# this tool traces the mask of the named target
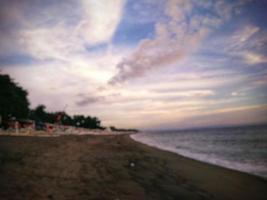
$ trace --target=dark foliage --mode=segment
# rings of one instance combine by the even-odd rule
[[[27,118],[29,111],[29,102],[27,98],[28,92],[25,90],[16,83],[7,75],[0,74],[0,115],[2,116],[3,120],[7,120],[10,118]]]
[[[35,108],[36,109],[31,110],[29,118],[37,122],[41,122],[54,123],[60,124],[73,126],[86,128],[93,129],[104,129],[101,127],[101,123],[99,119],[95,117],[79,115],[74,115],[73,117],[64,112],[49,112],[45,111],[46,107],[44,105],[40,105]]]
[[[29,119],[33,120],[37,122],[41,122],[54,123],[56,122],[56,114],[54,113],[50,113],[45,111],[46,107],[44,105],[40,105],[38,106],[34,109],[30,111]]]
[[[35,109],[31,110],[29,108],[29,102],[27,98],[28,92],[21,87],[17,84],[7,75],[0,74],[0,116],[5,123],[10,120],[16,119],[30,119],[35,121],[39,124],[46,123],[54,123],[79,127],[94,129],[105,129],[101,125],[101,123],[99,119],[95,117],[79,115],[71,116],[64,112],[47,112],[45,109],[47,108],[43,105],[38,105]],[[1,119],[0,124],[1,126]]]
[[[110,127],[111,131],[124,132],[138,132],[138,130],[136,129],[120,129],[113,126]]]

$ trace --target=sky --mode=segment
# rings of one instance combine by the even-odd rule
[[[64,110],[70,114],[81,114],[95,116],[101,119],[103,126],[115,126],[123,128],[154,129],[166,129],[234,125],[267,123],[267,1],[262,0],[115,0],[0,0],[0,73],[8,74],[29,93],[28,97],[32,108],[44,103],[48,111]]]

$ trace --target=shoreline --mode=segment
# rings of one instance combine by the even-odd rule
[[[131,138],[132,133],[129,137],[136,142],[141,144],[149,146],[149,147],[157,149],[161,151],[165,151],[170,153],[174,153],[174,154],[185,158],[188,159],[210,165],[217,167],[223,168],[224,169],[231,170],[237,172],[243,173],[251,176],[255,176],[256,177],[264,180],[267,181],[267,177],[265,177],[255,174],[244,171],[239,170],[234,168],[231,168],[226,166],[215,164],[211,162],[209,162],[199,159],[191,158],[191,157],[180,154],[171,149],[166,148],[166,149],[161,148],[155,145],[149,144],[136,140],[132,137]]]
[[[0,198],[7,199],[126,199],[225,199],[249,199],[262,200],[266,198],[267,181],[260,177],[191,159],[180,155],[143,144],[134,140],[128,135],[110,135],[100,136],[86,135],[80,136],[68,135],[59,137],[36,137],[0,136],[0,174],[1,178],[0,183],[1,189]]]

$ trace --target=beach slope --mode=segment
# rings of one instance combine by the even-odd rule
[[[153,200],[162,199],[171,200],[184,199],[188,200],[195,199],[205,199],[262,200],[267,198],[267,181],[254,176],[195,161],[172,153],[159,150],[133,141],[128,135],[92,136],[80,136],[40,137],[0,136],[0,199],[13,199],[17,200],[24,199],[54,199],[58,200],[65,199],[96,199],[103,200],[107,199],[116,200]]]

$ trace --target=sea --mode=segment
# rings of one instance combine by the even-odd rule
[[[228,127],[220,128],[210,128],[186,130],[181,130],[147,131],[132,135],[131,136],[134,140],[161,149],[170,151],[189,158],[216,165],[252,174],[267,179],[267,125],[258,125],[256,126]]]

